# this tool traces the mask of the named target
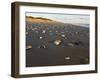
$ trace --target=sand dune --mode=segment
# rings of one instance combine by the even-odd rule
[[[26,16],[26,21],[29,22],[39,22],[48,23],[52,23],[57,22],[50,19],[45,18],[37,17]]]

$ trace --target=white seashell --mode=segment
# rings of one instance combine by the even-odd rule
[[[39,37],[41,39],[44,37]]]
[[[67,60],[69,60],[72,59],[68,56],[64,58]]]
[[[31,49],[32,47],[32,45],[28,45],[27,47],[26,45],[26,49]]]
[[[63,35],[60,36],[65,37],[64,33]]]
[[[62,40],[55,40],[54,43],[56,45],[60,45],[61,41]]]
[[[47,31],[43,30],[42,33],[45,33]]]

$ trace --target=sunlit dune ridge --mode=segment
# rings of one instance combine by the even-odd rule
[[[26,21],[29,22],[46,22],[48,23],[57,22],[50,19],[39,17],[26,16]]]

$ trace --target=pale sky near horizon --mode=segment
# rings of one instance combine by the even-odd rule
[[[68,13],[64,14],[62,14],[56,13],[58,14],[52,13],[40,13],[36,12],[38,13],[34,12],[26,12],[26,16],[40,17],[45,18],[51,19],[57,21],[59,21],[65,23],[78,24],[82,25],[80,24],[84,25],[82,24],[88,24],[89,25],[90,20],[90,16],[89,15],[79,14],[66,14]]]

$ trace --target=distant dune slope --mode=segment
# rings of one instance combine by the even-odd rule
[[[50,19],[39,17],[26,16],[26,21],[29,22],[46,22],[48,23],[57,22]]]

